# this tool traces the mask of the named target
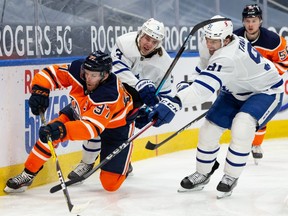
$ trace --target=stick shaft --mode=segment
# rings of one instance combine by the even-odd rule
[[[66,182],[65,183],[66,186],[69,186],[82,181],[86,179],[93,174],[107,163],[113,158],[117,155],[124,149],[134,140],[147,130],[149,128],[153,125],[155,124],[156,120],[154,120],[150,122],[140,130],[132,136],[125,142],[117,148],[105,158],[96,166],[90,171],[82,176],[78,178],[73,179]],[[50,189],[50,193],[54,193],[60,190],[61,190],[61,184],[58,184]]]
[[[192,121],[187,124],[177,131],[168,137],[164,140],[157,144],[151,143],[153,142],[148,141],[145,147],[150,150],[154,150],[158,148],[170,140],[183,131],[189,127],[193,124],[202,119],[207,113],[207,111],[205,112]]]
[[[54,162],[55,160],[56,165],[56,169],[60,183],[61,187],[62,190],[69,210],[71,212],[74,206],[71,201],[69,193],[66,185],[64,179],[63,175],[58,158],[52,143],[51,137],[48,134],[47,138],[48,142],[47,142],[49,146]],[[45,120],[44,113],[42,112],[40,112],[40,117],[43,125],[47,125],[46,118]]]

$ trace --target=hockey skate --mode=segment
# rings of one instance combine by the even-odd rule
[[[254,162],[256,166],[257,165],[259,164],[259,160],[263,158],[263,152],[261,146],[252,146],[252,150],[251,150],[253,158],[254,158]]]
[[[130,161],[129,165],[128,170],[126,174],[126,178],[129,176],[133,176],[133,172],[132,174],[133,170],[133,167]]]
[[[234,188],[237,184],[238,178],[235,178],[225,174],[222,178],[222,179],[219,183],[217,187],[218,192],[217,195],[217,199],[221,199],[226,197],[231,196],[232,192]]]
[[[196,171],[196,172],[186,177],[182,180],[180,184],[181,186],[178,190],[178,192],[184,192],[195,191],[199,191],[203,189],[205,185],[209,183],[211,175],[213,174],[216,169],[218,169],[219,165],[219,164],[216,160],[215,162],[210,173],[204,174],[202,174]]]
[[[26,191],[27,188],[32,184],[33,180],[36,175],[37,174],[30,174],[28,173],[24,170],[22,173],[14,177],[9,179],[6,184],[6,187],[4,188],[4,192],[9,193],[20,193]]]
[[[82,159],[75,169],[68,174],[68,179],[73,180],[71,179],[76,179],[83,176],[84,175],[93,169],[94,163],[90,164],[83,163]]]

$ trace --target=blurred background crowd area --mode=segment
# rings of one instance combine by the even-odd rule
[[[236,29],[242,26],[242,11],[246,4],[257,4],[263,9],[263,26],[268,27],[288,39],[288,0],[282,0],[203,0],[199,1],[193,0],[127,0],[123,1],[115,0],[23,0],[0,0],[0,59],[19,59],[53,57],[82,56],[96,49],[110,51],[114,43],[116,37],[128,31],[133,31],[138,29],[148,18],[152,17],[164,23],[168,34],[164,47],[171,52],[176,51],[181,47],[181,43],[188,34],[193,26],[201,21],[206,20],[217,14],[231,18]],[[187,51],[197,52],[197,46],[193,44],[193,39]]]

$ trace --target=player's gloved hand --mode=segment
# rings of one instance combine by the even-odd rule
[[[169,123],[171,122],[174,117],[176,112],[180,110],[182,108],[182,104],[179,98],[177,97],[173,97],[167,96],[167,97],[162,99],[152,110],[148,116],[149,121],[151,121],[153,119],[157,119],[157,120],[154,125],[155,127],[159,127],[164,124]]]
[[[67,134],[65,125],[61,122],[60,121],[56,121],[54,122],[49,124],[45,126],[41,126],[39,130],[39,136],[40,140],[44,143],[47,143],[48,141],[47,136],[50,136],[52,140],[52,141],[64,138],[66,135]]]
[[[46,88],[36,85],[35,84],[32,88],[32,94],[29,99],[29,105],[33,114],[35,115],[39,115],[39,112],[43,112],[44,113],[49,106],[49,96],[50,90]]]
[[[159,101],[158,97],[155,95],[156,91],[155,85],[154,84],[151,80],[147,79],[143,79],[139,81],[138,82],[135,87],[135,88],[139,93],[141,99],[147,106],[151,107],[156,105]]]
[[[135,127],[139,129],[143,128],[146,125],[150,122],[148,118],[148,116],[151,111],[151,109],[146,107],[143,107],[139,109],[138,114],[135,120]]]
[[[191,82],[182,81],[176,85],[177,92],[179,92],[188,87],[193,83]]]

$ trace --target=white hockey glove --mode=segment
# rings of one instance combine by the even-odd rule
[[[179,92],[188,87],[193,83],[191,82],[182,81],[176,85],[177,92]]]
[[[159,101],[158,97],[155,95],[156,91],[155,85],[154,84],[151,80],[147,79],[142,79],[136,84],[135,88],[139,93],[141,99],[147,106],[151,107],[156,105]]]

